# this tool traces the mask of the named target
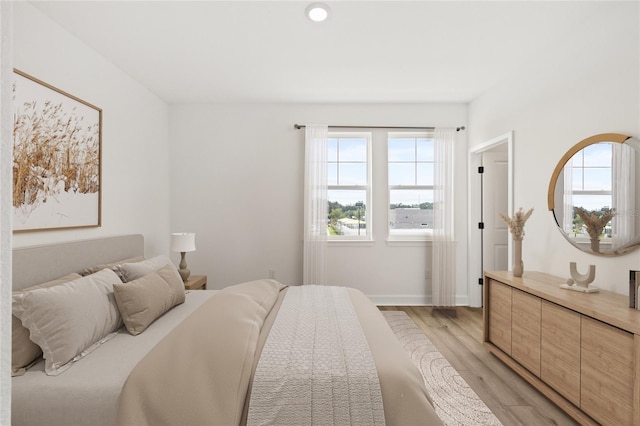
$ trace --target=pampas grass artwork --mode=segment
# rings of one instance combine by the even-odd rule
[[[13,183],[14,231],[93,226],[100,226],[100,186],[101,110],[17,70],[13,87],[14,109]]]

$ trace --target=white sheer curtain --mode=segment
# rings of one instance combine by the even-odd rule
[[[612,207],[616,209],[616,214],[612,219],[612,251],[620,248],[629,242],[636,235],[635,228],[635,207],[636,203],[635,196],[636,192],[635,187],[635,150],[627,145],[623,144],[613,143],[612,162]]]
[[[327,187],[327,149],[328,125],[305,125],[305,171],[304,194],[304,236],[303,259],[303,284],[326,285],[326,255],[328,210]]]
[[[455,129],[444,129],[436,128],[434,134],[434,226],[432,252],[432,306],[455,306],[456,286],[456,244],[454,238],[454,205],[453,201],[454,191],[454,176],[453,169]]]
[[[574,207],[573,202],[573,160],[569,159],[563,168],[563,202],[562,221],[561,226],[565,233],[572,234],[573,232]]]

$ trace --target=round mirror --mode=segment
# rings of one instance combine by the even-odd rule
[[[608,256],[622,255],[640,246],[640,172],[635,164],[640,164],[640,141],[629,136],[615,133],[608,133],[593,136],[582,141],[571,148],[562,158],[556,167],[550,181],[548,196],[548,208],[552,211],[559,230],[572,245],[585,252]]]

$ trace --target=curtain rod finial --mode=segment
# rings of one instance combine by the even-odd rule
[[[464,126],[460,126],[462,127],[457,127],[456,130],[457,131],[465,130],[467,128]]]

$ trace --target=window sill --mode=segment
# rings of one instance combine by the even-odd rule
[[[387,246],[392,247],[408,247],[423,246],[428,247],[432,245],[432,240],[418,239],[405,239],[394,238],[388,239],[386,241]]]
[[[432,246],[432,240],[416,239],[406,239],[393,238],[391,239],[387,239],[385,242],[388,247],[428,247]],[[342,240],[327,240],[328,246],[339,247],[370,247],[376,244],[376,240],[351,240],[346,239]]]
[[[368,239],[356,240],[343,239],[341,240],[327,240],[329,246],[334,246],[347,247],[351,246],[353,247],[358,246],[362,247],[363,246],[374,246],[376,241]]]

